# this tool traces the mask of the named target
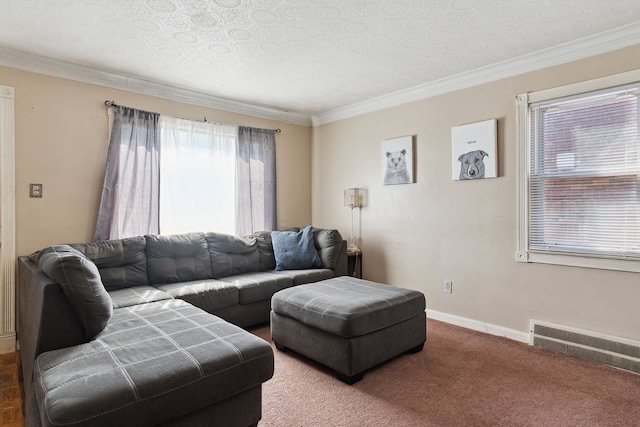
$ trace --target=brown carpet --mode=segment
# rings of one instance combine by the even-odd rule
[[[560,426],[640,426],[640,376],[563,354],[540,349],[504,338],[481,333],[428,319],[427,342],[423,351],[416,354],[404,354],[365,373],[363,380],[350,387],[336,379],[330,370],[291,351],[283,353],[275,349],[275,376],[263,385],[263,416],[260,426]],[[269,328],[265,326],[252,332],[270,342]]]

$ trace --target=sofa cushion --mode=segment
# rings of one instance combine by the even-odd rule
[[[174,299],[115,310],[112,318],[105,330],[89,343],[41,354],[36,361],[34,385],[43,425],[88,426],[155,425],[175,419],[265,382],[273,375],[273,351],[266,341],[183,301]]]
[[[329,269],[321,268],[316,269],[311,269],[275,271],[271,271],[270,273],[282,275],[286,276],[292,279],[293,282],[293,286],[297,286],[303,284],[311,283],[331,278],[335,276],[334,271]]]
[[[321,266],[321,260],[316,249],[311,226],[307,226],[299,231],[275,231],[271,232],[271,236],[276,263],[276,270],[303,269]]]
[[[229,276],[249,272],[258,271],[260,266],[260,256],[256,237],[250,236],[243,238],[221,233],[210,232],[205,234],[211,261],[212,274],[214,278]]]
[[[342,247],[343,239],[338,230],[332,229],[327,229],[313,228],[313,235],[316,248],[321,261],[322,268],[334,270],[336,269],[337,261]]]
[[[274,270],[276,266],[275,256],[274,254],[271,236],[271,233],[267,231],[260,231],[253,234],[256,238],[260,259],[259,266],[259,270],[262,271]]]
[[[146,240],[143,236],[139,236],[115,240],[100,241],[91,243],[70,245],[83,253],[97,265],[104,286],[109,291],[127,287],[144,285],[148,285],[147,270],[147,260],[145,252]]]
[[[214,279],[207,279],[207,280],[155,285],[160,290],[172,296],[186,301],[208,312],[212,312],[238,304],[239,304],[239,291],[237,287],[230,283]]]
[[[261,301],[270,300],[274,293],[286,288],[293,286],[293,279],[284,275],[278,275],[268,272],[255,272],[251,273],[247,273],[237,276],[231,276],[219,279],[233,284],[239,291],[239,299],[241,304],[247,304]]]
[[[98,269],[94,263],[80,252],[67,245],[57,245],[44,249],[39,255],[39,266],[50,278],[59,283],[74,310],[84,327],[86,339],[91,339],[97,334],[104,329],[112,314],[113,309],[111,299],[101,281]]]
[[[182,282],[212,278],[210,258],[204,233],[198,232],[172,235],[146,235],[146,244],[147,266],[149,284]]]
[[[114,291],[109,292],[114,308],[121,308],[141,304],[165,300],[174,298],[171,295],[154,287],[148,286],[134,286],[136,287],[118,289]]]

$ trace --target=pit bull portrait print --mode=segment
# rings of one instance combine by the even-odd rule
[[[485,169],[484,158],[489,155],[483,150],[475,150],[463,154],[458,157],[458,161],[460,162],[460,170],[459,179],[462,180],[481,179],[485,178]]]
[[[467,181],[498,177],[497,124],[497,118],[484,121],[451,127],[451,134],[452,150],[450,174],[453,181]]]

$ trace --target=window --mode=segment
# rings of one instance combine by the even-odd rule
[[[520,159],[519,260],[640,272],[640,83],[629,83],[629,79],[640,80],[638,73],[627,73],[607,78],[536,93],[518,95],[518,127],[520,143]]]
[[[276,130],[184,120],[121,106],[109,105],[113,117],[104,183],[93,240],[104,240],[149,234],[174,234],[195,231],[215,231],[229,234],[246,235],[260,230],[269,231],[276,229]]]
[[[160,116],[159,126],[160,130],[160,233],[165,234],[175,234],[196,231],[216,231],[229,234],[235,234],[236,178],[237,126],[194,121],[164,116]]]

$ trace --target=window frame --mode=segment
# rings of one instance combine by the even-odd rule
[[[529,245],[530,229],[530,210],[529,201],[530,181],[531,135],[530,109],[532,104],[569,96],[573,96],[632,83],[640,81],[640,69],[595,79],[539,91],[517,94],[516,99],[517,112],[516,116],[518,159],[518,223],[516,260],[520,262],[549,264],[633,272],[640,272],[640,260],[600,255],[557,253],[530,249]]]

